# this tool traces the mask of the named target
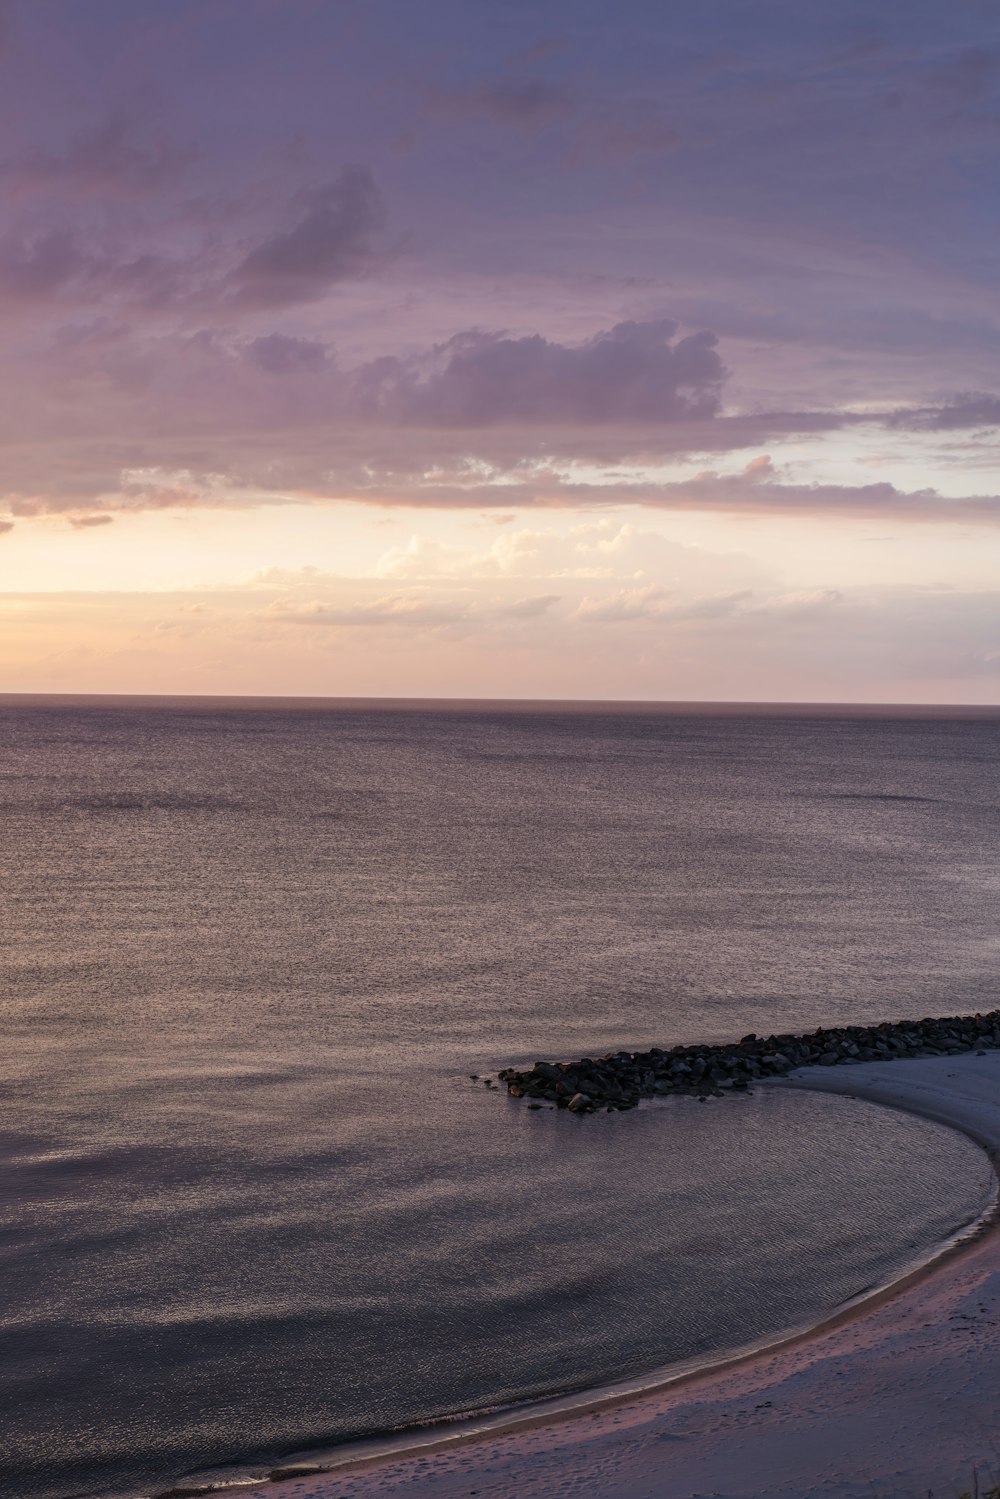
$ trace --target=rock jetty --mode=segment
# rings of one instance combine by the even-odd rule
[[[684,1045],[636,1052],[616,1051],[595,1059],[566,1062],[537,1061],[529,1070],[503,1069],[497,1074],[510,1095],[538,1104],[550,1102],[576,1113],[632,1109],[645,1097],[679,1094],[705,1099],[748,1090],[754,1082],[780,1076],[794,1069],[957,1053],[1000,1047],[1000,1009],[985,1014],[888,1022],[876,1025],[820,1028],[808,1034],[746,1035],[736,1044]]]

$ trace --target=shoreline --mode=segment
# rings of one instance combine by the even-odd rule
[[[591,1439],[593,1423],[618,1427],[626,1414],[657,1406],[661,1417],[733,1381],[751,1383],[767,1362],[809,1360],[810,1350],[872,1320],[906,1298],[917,1298],[923,1285],[953,1279],[968,1260],[987,1253],[1000,1273],[1000,1103],[992,1119],[982,1099],[962,1097],[962,1085],[948,1089],[948,1079],[993,1083],[1000,1097],[1000,1052],[861,1063],[849,1068],[804,1070],[769,1084],[853,1096],[930,1119],[966,1135],[984,1151],[993,1169],[993,1195],[986,1211],[887,1283],[866,1291],[817,1321],[718,1356],[494,1412],[441,1421],[388,1436],[294,1454],[260,1478],[206,1473],[152,1496],[249,1491],[278,1499],[340,1499],[340,1495],[407,1491],[418,1478],[422,1494],[435,1468],[443,1494],[474,1493],[478,1490],[451,1487],[447,1470],[459,1467],[470,1482],[479,1477],[473,1458],[483,1460],[502,1442],[518,1471],[516,1490],[520,1496],[534,1492],[519,1469],[530,1448],[562,1447],[575,1436]],[[779,1493],[757,1480],[748,1494]],[[579,1493],[602,1495],[605,1491],[582,1482]],[[381,1486],[371,1490],[365,1480],[374,1478]],[[858,1492],[871,1493],[867,1479]],[[657,1496],[676,1492],[657,1488]]]

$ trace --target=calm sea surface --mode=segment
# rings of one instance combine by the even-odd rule
[[[269,1461],[302,1447],[583,1386],[733,1346],[815,1316],[882,1279],[980,1212],[991,1191],[986,1159],[967,1141],[933,1124],[840,1098],[777,1092],[704,1105],[675,1099],[588,1119],[528,1110],[468,1078],[518,1060],[991,1007],[999,1001],[1000,723],[560,714],[221,711],[0,709],[0,998],[5,1034],[0,1071],[0,1491],[18,1496],[146,1494],[213,1463]]]

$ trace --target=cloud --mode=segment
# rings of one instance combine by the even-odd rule
[[[0,424],[9,441],[2,501],[15,513],[115,511],[183,506],[250,507],[274,502],[355,500],[373,506],[511,511],[636,505],[664,511],[803,516],[821,515],[994,525],[1000,522],[1000,497],[986,494],[947,498],[931,487],[910,491],[889,482],[845,486],[794,481],[761,452],[734,472],[712,466],[682,478],[678,462],[755,448],[782,439],[864,427],[935,432],[981,427],[999,416],[997,397],[972,391],[938,405],[883,412],[766,410],[727,414],[720,406],[727,373],[711,331],[683,334],[669,318],[625,320],[579,341],[469,329],[425,350],[345,364],[327,341],[280,323],[250,336],[238,325],[199,320],[164,332],[119,318],[70,317],[9,373]],[[103,275],[72,243],[58,238],[16,247],[0,240],[0,290],[13,279],[25,290]],[[398,558],[398,577],[420,565],[424,559]]]
[[[781,616],[788,619],[806,620],[827,614],[844,603],[845,596],[842,590],[833,588],[811,589],[776,596],[766,600],[758,606],[760,613]]]
[[[211,471],[171,470],[154,466],[126,469],[121,473],[120,494],[123,502],[121,508],[127,510],[146,510],[183,509],[201,505],[224,504],[231,483],[226,475]]]
[[[269,335],[257,337],[246,346],[246,356],[253,365],[269,374],[303,373],[315,373],[323,369],[329,361],[326,346],[314,340],[274,333]]]
[[[0,163],[0,179],[9,183],[8,205],[19,194],[34,193],[41,199],[24,212],[2,214],[7,226],[0,231],[0,295],[39,306],[47,300],[85,310],[96,320],[115,321],[122,307],[141,322],[165,311],[174,314],[174,337],[179,343],[192,315],[223,314],[229,325],[264,308],[291,306],[318,300],[339,282],[366,275],[386,258],[375,242],[385,216],[379,191],[367,166],[345,167],[331,182],[297,192],[285,213],[293,223],[247,246],[247,221],[274,215],[274,189],[247,194],[252,204],[233,202],[227,214],[218,198],[180,200],[166,188],[194,156],[165,140],[144,143],[135,139],[132,126],[121,115],[114,118],[61,152],[39,151]]]
[[[312,301],[322,296],[332,284],[369,272],[380,258],[373,237],[384,224],[384,206],[370,170],[363,166],[346,166],[335,180],[310,194],[304,209],[294,226],[271,236],[250,250],[230,275],[239,302],[253,306],[272,307]]]
[[[377,561],[375,569],[377,575],[386,578],[433,578],[478,575],[477,564],[481,564],[479,555],[467,548],[463,548],[416,535],[410,537],[406,545],[389,548]],[[495,568],[489,568],[490,576]]]
[[[894,519],[912,523],[1000,526],[1000,495],[946,496],[933,487],[907,491],[885,481],[859,485],[785,482],[765,454],[734,473],[705,470],[689,478],[670,480],[638,477],[613,470],[604,475],[577,477],[582,465],[522,465],[517,482],[477,482],[473,473],[393,488],[391,502],[382,489],[383,503],[420,503],[440,507],[485,509],[491,505],[529,509],[634,505],[660,511],[804,518]]]
[[[520,79],[485,82],[471,85],[441,86],[429,90],[427,96],[433,111],[446,116],[477,116],[485,117],[503,125],[530,126],[545,124],[565,114],[573,105],[573,97],[559,85],[543,79]]]
[[[737,474],[727,475],[708,470],[690,480],[641,487],[642,493],[635,492],[636,501],[660,508],[782,516],[836,516],[846,518],[894,518],[910,522],[1000,524],[1000,495],[946,497],[932,487],[907,492],[886,481],[860,485],[782,483],[773,466],[754,461]]]
[[[750,609],[755,596],[753,590],[744,588],[720,594],[703,595],[670,603],[671,593],[663,587],[651,585],[641,589],[624,590],[603,598],[585,597],[577,608],[576,618],[591,623],[619,623],[654,620],[661,623],[698,622],[726,619]],[[767,607],[776,601],[768,600],[762,607]]]
[[[273,623],[326,627],[396,627],[410,629],[433,629],[458,626],[481,626],[491,623],[528,623],[541,619],[560,601],[560,595],[548,594],[516,598],[506,601],[464,598],[455,599],[422,592],[384,596],[345,603],[341,600],[321,597],[301,598],[287,595],[270,603],[261,617]],[[255,581],[255,586],[271,584],[284,577],[286,582],[328,586],[342,591],[348,580],[329,578],[305,570],[295,579],[273,570]]]
[[[716,618],[648,617],[606,627],[575,615],[569,600],[533,621],[504,615],[492,590],[480,598],[420,594],[426,617],[466,607],[466,617],[445,625],[424,624],[417,609],[372,629],[323,629],[323,613],[313,608],[314,627],[261,614],[260,592],[205,589],[156,594],[91,592],[9,593],[0,599],[4,615],[18,618],[18,631],[0,632],[3,670],[23,690],[93,691],[190,692],[194,681],[202,692],[320,695],[339,688],[345,695],[398,695],[400,689],[434,696],[777,701],[960,702],[995,701],[1000,681],[1000,595],[995,589],[843,587],[841,600],[809,616],[795,615],[804,595],[772,589]],[[385,589],[363,580],[331,580],[341,597],[326,599],[321,582],[300,600],[355,619],[353,605],[386,603]]]
[[[272,569],[236,592],[282,587],[282,594],[272,600],[258,617],[273,624],[326,628],[394,628],[410,630],[434,630],[453,627],[496,628],[512,624],[531,626],[550,615],[563,600],[562,594],[548,593],[506,598],[464,590],[460,597],[429,590],[364,597],[375,580],[337,578],[307,568],[295,574]],[[642,586],[571,596],[553,622],[560,628],[618,625],[683,631],[686,636],[716,629],[749,629],[766,634],[773,629],[806,627],[845,605],[845,593],[833,588],[798,591],[740,588],[708,593],[684,591],[655,581]],[[345,588],[362,597],[343,598]]]
[[[656,617],[661,613],[661,601],[666,597],[665,590],[654,585],[639,589],[621,591],[609,597],[599,598],[585,597],[576,610],[577,618],[590,622],[603,623],[620,623]]]
[[[145,307],[162,308],[192,301],[197,287],[199,296],[208,276],[208,267],[193,255],[172,262],[155,253],[133,253],[125,245],[99,244],[93,236],[85,236],[79,225],[32,223],[13,226],[0,235],[0,297],[12,307],[19,301],[30,316],[45,314],[45,304],[92,311],[92,322],[109,325],[115,321],[109,310],[123,303],[133,310]]]
[[[1000,52],[982,47],[968,47],[935,64],[926,71],[927,84],[964,105],[971,100],[977,101],[989,95],[1000,78]]]
[[[601,598],[587,596],[580,602],[574,617],[587,623],[614,624],[652,621],[660,625],[690,624],[696,627],[714,622],[737,622],[741,629],[750,626],[759,627],[769,621],[779,620],[804,624],[828,615],[844,603],[845,595],[840,589],[830,588],[761,594],[747,588],[677,600],[664,588],[652,585],[642,589],[626,590]]]
[[[182,147],[167,137],[150,138],[139,121],[116,109],[98,124],[78,134],[63,150],[33,149],[0,162],[0,174],[16,191],[29,192],[57,190],[111,193],[143,193],[156,191],[177,180],[198,154],[190,147]]]
[[[761,586],[771,580],[771,574],[760,562],[741,552],[710,551],[702,547],[680,543],[662,532],[601,517],[568,527],[519,526],[499,534],[485,551],[449,545],[424,536],[412,535],[404,545],[390,548],[375,562],[376,577],[401,580],[474,579],[644,580],[661,576],[674,588],[721,588],[750,581]]]
[[[115,517],[106,513],[94,513],[68,517],[70,526],[74,529],[85,529],[98,528],[113,523]]]
[[[397,595],[342,607],[320,600],[278,600],[268,607],[265,617],[274,622],[313,626],[436,626],[454,624],[469,620],[469,609],[463,604],[436,603],[419,596]]]
[[[495,612],[499,615],[510,618],[527,620],[539,618],[548,612],[556,604],[560,601],[560,595],[548,594],[521,599],[507,605],[498,606]]]
[[[599,163],[615,164],[675,150],[682,138],[672,121],[665,119],[659,107],[643,101],[604,96],[589,89],[585,94],[546,78],[515,78],[434,87],[424,93],[432,113],[447,119],[458,117],[527,130],[559,125],[556,148],[564,166],[585,169]]]
[[[537,334],[516,339],[493,333],[465,332],[447,341],[437,353],[437,367],[423,374],[419,367],[393,358],[381,359],[356,372],[352,397],[359,412],[368,417],[422,425],[477,428],[514,423],[531,426],[560,423],[572,425],[642,423],[711,418],[718,412],[725,371],[712,333],[701,331],[672,342],[678,325],[670,319],[622,322],[578,345],[560,344]]]
[[[11,452],[0,502],[14,515],[77,512],[92,507],[106,513],[179,507],[246,509],[274,503],[353,501],[384,509],[438,509],[501,513],[634,506],[658,512],[868,520],[992,527],[1000,526],[1000,494],[945,495],[932,486],[910,491],[885,480],[860,485],[791,481],[784,472],[755,462],[733,472],[706,469],[689,477],[659,478],[664,454],[645,432],[616,430],[609,449],[602,453],[595,431],[540,433],[540,441],[558,442],[568,456],[549,460],[506,458],[505,447],[520,453],[528,443],[527,429],[510,429],[497,449],[477,438],[478,457],[465,456],[447,460],[451,437],[388,428],[330,425],[313,439],[290,398],[287,429],[260,422],[258,434],[176,438],[169,435],[144,440],[23,445]],[[386,576],[418,576],[426,558],[396,556],[385,560]],[[252,390],[235,418],[246,425],[255,412]],[[716,424],[708,421],[686,437],[692,444]],[[210,394],[212,366],[197,385]],[[501,566],[504,553],[498,550],[492,565]],[[137,457],[160,460],[133,466]]]
[[[829,517],[928,524],[1000,526],[1000,494],[946,496],[933,487],[907,491],[887,481],[858,485],[785,482],[773,467],[758,459],[732,474],[708,469],[689,478],[662,480],[610,465],[601,473],[598,463],[582,460],[553,463],[522,463],[517,469],[491,471],[483,465],[402,477],[398,471],[381,478],[373,473],[337,486],[337,494],[381,505],[485,510],[494,505],[506,510],[585,509],[631,505],[664,512],[767,516],[803,519]]]
[[[0,519],[0,535],[9,534],[14,528],[15,523],[11,520],[4,519]]]
[[[1000,397],[984,392],[969,391],[957,394],[941,405],[909,409],[891,413],[886,417],[886,425],[892,428],[917,431],[944,431],[994,428],[1000,426]]]
[[[0,292],[13,297],[32,300],[48,297],[60,291],[73,281],[91,274],[98,268],[98,262],[84,250],[70,231],[60,228],[43,228],[36,230],[10,230],[0,238]]]
[[[446,120],[463,119],[474,129],[480,123],[534,133],[533,147],[538,155],[545,153],[553,172],[588,174],[596,168],[617,168],[673,152],[681,143],[681,136],[673,121],[665,117],[658,100],[636,99],[592,89],[578,90],[550,78],[520,77],[441,86],[424,91],[430,113]]]
[[[726,618],[744,609],[754,597],[753,591],[749,589],[742,589],[723,594],[705,596],[693,599],[688,603],[678,605],[667,611],[667,617],[676,620],[712,620]]]
[[[640,100],[609,100],[591,99],[573,122],[569,137],[568,162],[572,167],[584,171],[596,165],[617,166],[636,163],[644,157],[658,157],[674,151],[682,144],[682,137],[672,120],[666,118],[658,102],[653,105]]]

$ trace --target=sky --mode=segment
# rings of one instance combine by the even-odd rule
[[[838,0],[424,0],[0,0],[0,692],[1000,703],[1000,176],[1000,14],[994,0]]]

